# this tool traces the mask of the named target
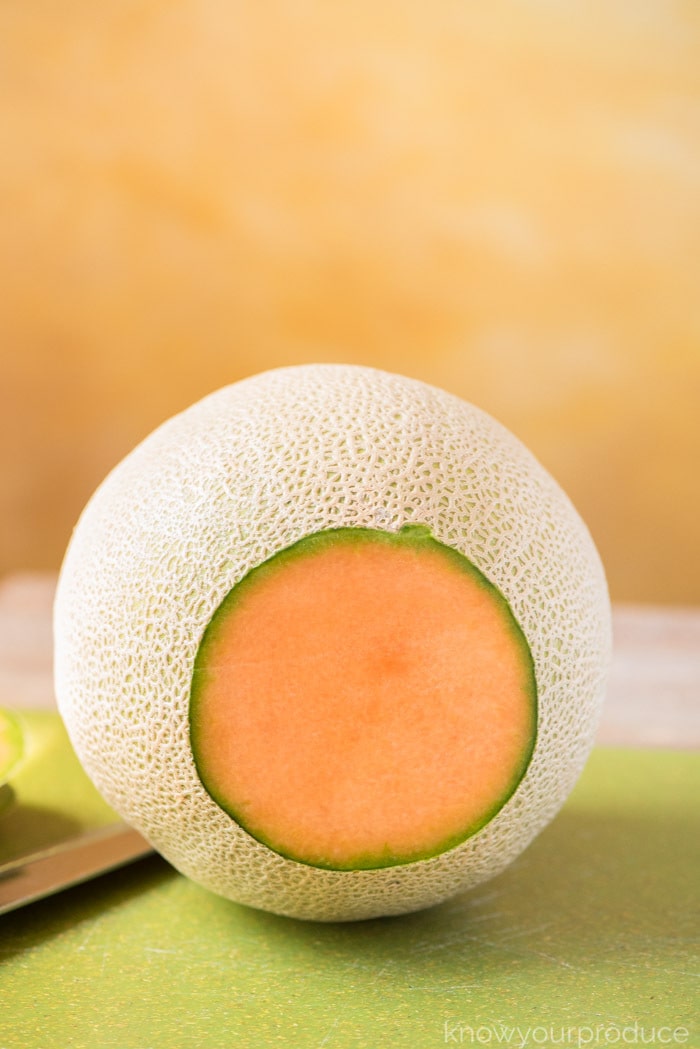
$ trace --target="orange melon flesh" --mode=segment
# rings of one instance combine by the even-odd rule
[[[375,868],[425,859],[456,845],[489,821],[515,790],[531,758],[536,732],[536,689],[530,649],[504,598],[464,556],[435,540],[422,526],[407,526],[398,533],[346,528],[311,535],[252,570],[226,597],[204,633],[196,658],[190,705],[191,741],[198,773],[209,794],[250,834],[284,856],[315,866],[339,869]]]

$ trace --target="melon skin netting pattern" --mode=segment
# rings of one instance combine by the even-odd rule
[[[483,411],[456,397],[412,379],[357,366],[309,365],[270,371],[219,390],[162,425],[116,467],[93,496],[76,527],[61,571],[55,609],[55,677],[59,706],[80,759],[107,801],[181,871],[221,895],[281,914],[317,920],[350,920],[411,911],[434,904],[501,871],[557,813],[583,769],[597,726],[610,656],[610,608],[603,568],[588,531],[566,495],[521,442]],[[328,528],[357,527],[397,530],[409,523],[426,525],[437,540],[463,553],[505,597],[528,642],[534,661],[538,693],[538,738],[529,768],[514,795],[483,829],[447,853],[406,865],[363,871],[322,870],[286,859],[249,836],[206,792],[197,774],[191,749],[188,709],[194,662],[203,632],[224,597],[251,569],[302,538]]]

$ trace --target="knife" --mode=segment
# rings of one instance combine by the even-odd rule
[[[127,864],[152,852],[152,846],[135,830],[126,824],[119,822],[87,832],[56,845],[17,858],[0,866],[0,914],[4,913]]]

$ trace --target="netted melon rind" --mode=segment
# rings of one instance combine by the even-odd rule
[[[180,870],[221,895],[278,913],[317,920],[346,920],[405,912],[431,905],[500,872],[559,810],[584,765],[597,725],[610,653],[610,611],[604,573],[590,535],[567,497],[523,445],[488,415],[456,397],[416,381],[367,368],[311,364],[269,372],[219,390],[159,427],[110,474],[87,506],[74,533],[61,571],[55,609],[55,672],[58,701],[76,751],[106,800],[136,827]],[[437,539],[460,550],[504,593],[528,641],[534,658],[539,700],[538,738],[532,761],[514,796],[483,830],[446,854],[405,866],[354,872],[315,869],[281,857],[247,835],[206,793],[197,775],[190,746],[188,712],[192,667],[203,631],[224,596],[252,567],[312,532],[339,527],[399,528],[410,521],[427,525]]]

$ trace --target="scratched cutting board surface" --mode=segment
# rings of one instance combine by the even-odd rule
[[[216,897],[186,880],[156,856],[0,918],[0,1046],[4,1049],[190,1049],[279,1046],[340,1047],[425,1047],[445,1045],[601,1045],[649,1042],[700,1047],[697,974],[700,757],[694,753],[597,748],[563,812],[504,874],[446,904],[414,915],[347,925],[304,923],[256,912]],[[17,778],[15,813],[0,817],[0,832],[24,810],[34,827],[25,844],[41,830],[50,834],[105,822],[111,815],[86,782],[54,715],[28,716],[43,747],[41,761],[29,763]],[[60,784],[66,785],[57,820],[47,818]]]

